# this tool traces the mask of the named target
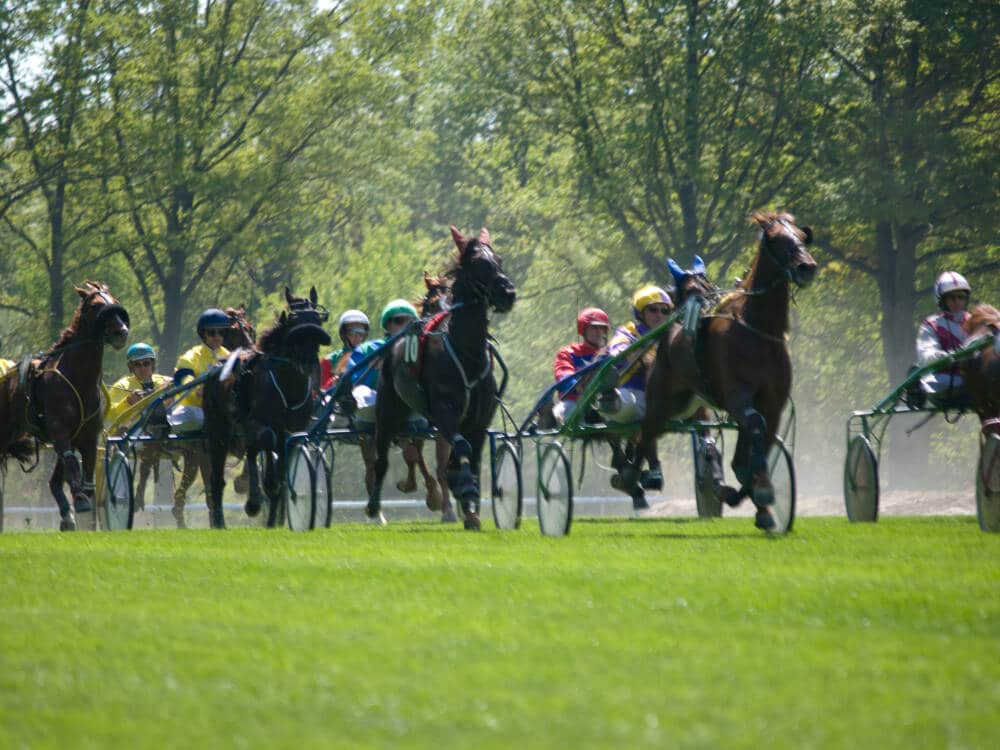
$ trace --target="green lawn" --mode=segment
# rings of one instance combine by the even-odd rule
[[[886,519],[873,525],[850,525],[843,519],[801,518],[789,538],[767,539],[746,520],[577,521],[568,539],[542,539],[533,523],[520,532],[471,534],[423,522],[380,529],[349,524],[307,534],[262,530],[2,535],[0,548],[0,748],[69,747],[570,747],[994,747],[1000,728],[1000,536],[980,533],[973,518]]]

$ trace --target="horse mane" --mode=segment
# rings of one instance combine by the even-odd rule
[[[109,287],[104,283],[97,281],[86,281],[83,286],[76,289],[79,291],[87,291],[87,296],[81,298],[70,324],[60,332],[58,339],[49,349],[49,354],[70,343],[79,331],[83,320],[83,311],[86,303],[92,295],[98,292],[104,292],[110,295]]]
[[[287,327],[287,316],[284,321],[278,316],[273,326],[267,329],[261,334],[258,342],[258,346],[262,352],[273,354],[279,350],[284,340]]]
[[[988,304],[978,304],[970,311],[970,315],[962,325],[963,330],[970,335],[976,333],[985,328],[992,328],[996,330],[1000,330],[1000,311]]]

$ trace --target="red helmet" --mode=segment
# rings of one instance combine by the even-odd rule
[[[595,307],[587,307],[580,311],[577,317],[577,329],[578,335],[582,336],[586,328],[591,325],[596,325],[610,328],[610,321],[608,316],[602,309]]]

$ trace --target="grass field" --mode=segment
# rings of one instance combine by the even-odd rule
[[[7,534],[0,541],[0,748],[167,747],[575,747],[996,747],[1000,714],[1000,536],[980,533],[973,517],[898,519],[853,526],[841,519],[802,518],[789,538],[766,539],[746,519],[577,522],[570,538],[545,540],[531,526],[519,532],[470,534],[432,524],[400,524],[381,529],[349,524],[303,535],[249,528],[226,531],[158,531],[111,534]]]

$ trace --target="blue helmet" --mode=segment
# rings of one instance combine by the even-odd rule
[[[156,359],[155,351],[151,345],[140,342],[130,346],[127,350],[126,355],[127,362],[131,363],[138,360],[149,359]]]
[[[205,329],[214,328],[229,328],[231,325],[231,320],[225,312],[216,308],[210,308],[202,312],[197,321],[197,330],[199,334]]]

